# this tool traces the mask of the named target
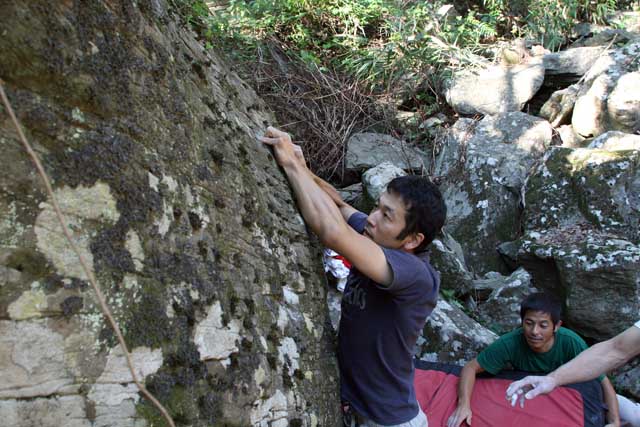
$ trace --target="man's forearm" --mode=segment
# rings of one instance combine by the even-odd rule
[[[298,206],[303,217],[311,229],[320,239],[325,244],[329,243],[325,240],[332,238],[341,228],[348,227],[337,205],[333,199],[316,181],[313,174],[305,167],[301,165],[292,165],[284,169],[296,196]]]
[[[313,179],[316,184],[333,200],[335,204],[339,207],[346,204],[340,195],[334,187],[325,181],[314,174],[312,174]]]
[[[617,427],[619,427],[621,422],[620,417],[618,402],[615,390],[609,379],[606,376],[602,379],[601,384],[603,392],[603,399],[608,409],[607,414],[607,420],[608,424]]]
[[[331,185],[325,181],[313,174],[312,175],[313,179],[316,184],[331,198],[338,208],[343,217],[344,220],[348,220],[351,215],[357,210],[345,202],[335,188]]]
[[[470,407],[471,399],[472,394],[475,383],[476,377],[476,372],[473,366],[465,365],[461,373],[458,385],[458,406],[465,406]]]
[[[615,349],[612,340],[608,340],[597,344],[582,352],[578,356],[549,374],[556,382],[558,386],[591,380],[614,369],[626,361],[623,354]]]

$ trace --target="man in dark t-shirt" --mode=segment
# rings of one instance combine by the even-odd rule
[[[288,134],[270,127],[261,141],[273,147],[277,162],[284,170],[296,196],[298,206],[307,224],[325,246],[344,256],[353,266],[344,292],[339,337],[339,360],[341,379],[341,394],[347,422],[364,427],[427,427],[427,419],[417,403],[413,386],[414,369],[412,362],[414,346],[427,317],[435,307],[439,284],[438,275],[429,264],[424,251],[445,223],[446,207],[438,188],[427,179],[415,176],[401,177],[391,181],[372,212],[367,217],[344,202],[334,188],[311,173],[306,166],[301,149],[293,144]]]

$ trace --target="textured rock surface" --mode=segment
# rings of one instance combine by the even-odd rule
[[[520,268],[509,276],[505,276],[495,273],[487,273],[483,279],[478,279],[473,282],[473,286],[476,291],[483,291],[490,290],[490,294],[485,300],[478,304],[478,319],[482,324],[491,328],[491,330],[501,335],[508,332],[521,325],[520,312],[520,307],[521,303],[527,296],[536,291],[531,286],[531,276],[524,268]]]
[[[312,245],[286,183],[268,151],[254,139],[272,119],[257,96],[215,56],[204,52],[192,34],[182,29],[165,1],[136,2],[98,1],[80,5],[73,2],[3,2],[0,7],[2,25],[0,75],[27,135],[42,158],[76,242],[102,286],[147,385],[164,404],[180,426],[331,426],[338,421],[337,375],[319,250]],[[132,426],[159,425],[159,414],[137,392],[122,364],[113,334],[104,321],[75,258],[60,233],[49,200],[4,111],[0,109],[0,144],[2,151],[0,185],[0,411],[3,426]]]
[[[548,152],[544,161],[535,168],[527,182],[525,197],[526,208],[525,215],[527,229],[534,230],[585,223],[589,223],[608,232],[624,236],[636,242],[640,234],[640,162],[640,150],[627,150],[625,145],[616,146],[612,143],[614,149],[610,150],[585,148],[579,149],[556,148]]]
[[[423,169],[428,162],[427,155],[414,147],[389,135],[374,133],[357,133],[351,136],[347,143],[347,150],[345,163],[347,168],[352,169],[367,169],[375,167],[384,162],[389,162],[401,169]]]
[[[453,126],[436,162],[436,175],[445,177],[442,190],[448,208],[447,231],[464,247],[467,263],[478,273],[505,270],[496,250],[497,243],[515,239],[520,230],[519,218],[521,198],[520,190],[531,167],[550,144],[552,136],[552,127],[544,120],[518,112],[486,117],[478,122],[462,118]]]
[[[435,239],[430,247],[430,262],[440,274],[441,278],[441,289],[451,290],[459,294],[468,292],[472,287],[473,274],[469,270],[465,262],[463,250],[459,243],[455,241],[452,236],[444,231],[443,235]]]
[[[554,92],[550,98],[542,107],[540,111],[540,116],[548,120],[553,127],[557,127],[560,125],[570,123],[575,102],[577,98],[577,94],[579,89],[578,85],[573,85],[564,89]]]
[[[458,113],[467,115],[480,114],[495,114],[518,111],[522,110],[526,102],[533,97],[543,83],[545,72],[545,68],[541,58],[530,58],[529,62],[511,67],[491,66],[476,74],[466,71],[454,76],[446,93],[447,103]]]
[[[403,169],[401,169],[389,162],[384,162],[375,167],[367,170],[362,177],[363,186],[366,194],[375,205],[379,198],[386,188],[390,181],[398,177],[405,176],[406,174]]]
[[[609,130],[618,130],[632,133],[640,128],[640,116],[638,102],[638,86],[640,61],[638,59],[640,51],[640,41],[635,40],[618,49],[609,52],[599,58],[585,75],[583,83],[574,106],[572,118],[572,124],[576,132],[584,137],[597,136]]]
[[[633,135],[609,132],[594,140],[592,145],[600,148],[582,148],[578,149],[556,148],[548,152],[543,160],[533,171],[527,182],[525,193],[525,228],[528,232],[514,245],[519,249],[504,251],[505,255],[515,260],[532,274],[535,285],[553,291],[566,302],[568,323],[584,335],[598,339],[609,338],[626,325],[632,323],[640,308],[638,297],[640,279],[638,275],[640,202],[638,198],[640,181],[639,155]]]
[[[561,84],[571,84],[576,82],[582,76],[587,73],[596,60],[605,52],[606,48],[603,46],[597,46],[593,47],[578,47],[565,50],[560,52],[548,53],[543,56],[543,61],[545,69],[545,84],[551,83],[555,85]]]
[[[437,306],[427,321],[423,334],[417,341],[417,357],[423,360],[462,364],[472,359],[498,337],[498,336],[478,323],[465,314],[461,309],[443,299],[439,299]]]
[[[527,232],[520,241],[516,261],[530,272],[537,287],[550,291],[566,302],[565,319],[569,327],[588,337],[600,340],[608,339],[635,321],[640,311],[640,302],[638,298],[640,278],[640,247],[628,241],[607,234],[586,226],[562,227]]]

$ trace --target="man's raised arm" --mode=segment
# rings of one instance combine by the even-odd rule
[[[264,137],[258,138],[264,143],[273,147],[275,156],[278,163],[284,170],[296,197],[299,209],[307,224],[325,246],[344,256],[362,273],[376,282],[385,285],[389,285],[393,278],[393,273],[380,246],[368,238],[358,233],[348,225],[334,199],[314,180],[314,176],[307,168],[300,149],[292,143],[290,135],[277,129],[269,127]]]
[[[528,390],[524,396],[529,400],[541,394],[545,394],[550,392],[558,386],[586,381],[597,377],[614,369],[640,353],[640,327],[632,326],[620,334],[606,341],[597,344],[584,351],[573,359],[546,376],[530,376],[511,384],[507,390],[507,398],[515,403],[513,396],[523,393]]]

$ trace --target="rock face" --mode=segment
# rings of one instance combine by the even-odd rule
[[[527,182],[525,194],[525,234],[510,249],[503,245],[503,253],[531,273],[536,286],[556,293],[566,304],[566,317],[571,327],[586,336],[596,339],[607,339],[634,322],[640,309],[638,298],[640,279],[639,217],[638,212],[640,188],[639,159],[640,151],[633,149],[633,135],[626,138],[615,132],[609,132],[609,138],[601,137],[599,141],[593,141],[601,148],[583,148],[579,149],[555,148],[548,152],[544,159],[533,171]]]
[[[462,365],[473,358],[496,339],[498,336],[469,317],[458,307],[443,299],[439,299],[436,307],[428,319],[422,335],[417,341],[417,357],[424,361],[454,363]]]
[[[640,115],[639,111],[640,81],[639,64],[637,58],[640,51],[640,41],[636,40],[620,48],[600,57],[586,74],[573,109],[572,124],[576,132],[584,137],[597,136],[609,130],[617,130],[634,134],[640,128]]]
[[[0,39],[0,77],[26,133],[41,158],[77,244],[100,283],[130,346],[136,368],[152,393],[163,402],[179,426],[332,426],[339,420],[337,373],[327,311],[320,251],[311,244],[284,179],[268,151],[254,139],[271,119],[262,101],[215,56],[205,52],[192,34],[178,26],[168,3],[161,0],[132,2],[96,1],[86,5],[35,0],[28,2],[4,2],[0,7],[3,35]],[[0,383],[0,416],[3,426],[140,426],[160,424],[158,412],[136,392],[111,329],[105,323],[78,262],[62,236],[52,210],[52,204],[21,145],[4,109],[0,109],[0,143],[3,152],[0,173]]]
[[[480,114],[495,114],[520,111],[528,100],[532,98],[542,85],[545,73],[545,68],[541,58],[530,58],[529,62],[511,67],[497,66],[491,66],[477,73],[473,73],[466,71],[454,76],[446,93],[446,101],[458,113],[467,115]]]
[[[423,169],[429,163],[427,155],[414,147],[389,135],[376,133],[367,132],[365,133],[356,133],[347,141],[347,150],[345,162],[347,168],[359,170],[373,168],[384,162],[389,162],[401,169]]]
[[[483,279],[479,279],[475,280],[473,286],[477,293],[490,291],[489,296],[478,306],[478,317],[482,324],[490,326],[493,331],[501,335],[521,326],[520,310],[520,306],[522,302],[527,296],[536,291],[531,286],[531,277],[524,268],[520,268],[507,277],[503,276],[494,272],[486,274]]]
[[[436,175],[446,177],[443,186],[443,195],[448,207],[447,230],[464,248],[466,261],[478,273],[503,270],[502,263],[496,249],[497,243],[515,239],[520,229],[519,220],[521,196],[520,191],[529,170],[551,142],[552,128],[547,121],[519,112],[484,117],[479,123],[469,119],[461,119],[452,127],[439,156],[436,160]]]

